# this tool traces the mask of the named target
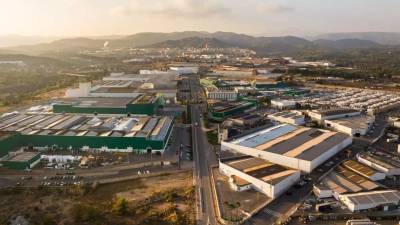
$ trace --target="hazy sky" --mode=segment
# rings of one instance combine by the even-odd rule
[[[331,32],[366,31],[400,31],[400,0],[0,0],[0,35],[8,34],[74,36],[128,34],[147,31],[156,31],[165,32],[191,30],[218,31],[232,31],[242,33],[261,35],[308,35]]]

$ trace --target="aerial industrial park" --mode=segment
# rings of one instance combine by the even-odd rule
[[[225,62],[211,56],[219,51],[205,47],[191,51],[185,62],[165,60],[162,67],[149,67],[147,62],[161,58],[130,62],[136,70],[112,71],[101,79],[78,83],[66,89],[62,95],[47,100],[45,104],[35,104],[13,111],[5,112],[0,118],[1,146],[1,188],[58,188],[83,187],[148,178],[156,179],[162,173],[174,175],[193,171],[187,184],[193,185],[193,208],[187,212],[187,219],[198,224],[285,224],[310,223],[332,219],[339,221],[361,221],[372,219],[390,220],[399,216],[400,195],[397,179],[400,174],[400,164],[398,118],[400,93],[391,91],[339,86],[333,87],[287,82],[289,76],[282,68],[300,67],[305,69],[336,67],[332,62],[305,63],[289,58],[259,58],[252,52],[243,51],[242,56],[219,53]],[[197,57],[208,53],[211,57]]]

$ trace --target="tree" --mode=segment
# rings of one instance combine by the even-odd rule
[[[119,215],[125,215],[128,211],[128,206],[127,202],[124,198],[120,197],[117,197],[114,202],[112,206],[112,210]]]

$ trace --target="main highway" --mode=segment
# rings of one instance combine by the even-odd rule
[[[191,102],[189,107],[191,117],[192,131],[192,143],[194,166],[194,179],[196,186],[196,202],[197,224],[201,224],[211,225],[218,224],[215,213],[213,193],[211,183],[212,182],[210,166],[217,165],[217,158],[208,141],[204,130],[204,124],[202,120],[202,114],[204,107],[201,103],[204,97],[199,81],[198,77],[189,77],[190,81]]]

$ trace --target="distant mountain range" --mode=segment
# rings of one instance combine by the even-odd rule
[[[141,47],[145,48],[152,47],[166,47],[173,48],[196,47],[203,47],[207,43],[209,47],[216,48],[238,47],[252,49],[261,54],[290,54],[304,51],[327,50],[337,50],[355,48],[378,48],[385,47],[390,43],[394,45],[400,45],[400,34],[397,33],[358,33],[328,34],[315,37],[311,40],[294,36],[272,37],[258,37],[230,32],[215,32],[215,33],[192,31],[186,31],[184,32],[160,33],[142,33],[126,36],[96,37],[88,38],[74,38],[62,39],[46,43],[30,45],[24,45],[3,49],[3,51],[15,52],[29,54],[43,54],[51,52],[76,52],[86,50],[98,50],[103,48],[105,44],[109,47],[113,48],[136,47]]]
[[[312,40],[321,39],[333,40],[350,39],[358,39],[370,41],[378,43],[382,45],[400,45],[400,33],[392,32],[348,32],[344,33],[329,33],[311,37]]]

